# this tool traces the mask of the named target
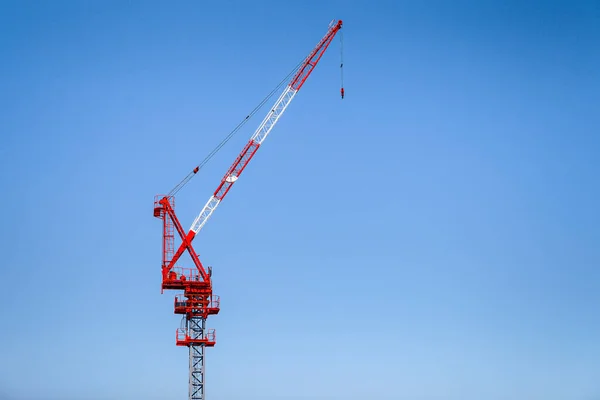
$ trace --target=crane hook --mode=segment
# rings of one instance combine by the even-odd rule
[[[344,100],[344,96],[345,92],[344,93],[344,89],[343,86],[340,90],[342,100],[343,98]]]

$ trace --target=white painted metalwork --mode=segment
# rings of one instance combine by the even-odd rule
[[[276,102],[265,118],[261,123],[253,135],[252,140],[261,144],[265,139],[279,119],[297,92],[289,84]]]
[[[213,195],[206,204],[198,216],[194,221],[190,229],[197,234],[202,228],[206,222],[220,202],[220,200]]]

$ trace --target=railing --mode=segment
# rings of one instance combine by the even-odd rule
[[[173,209],[175,206],[175,200],[174,196],[160,195],[156,195],[154,199],[154,207],[161,207],[162,209],[162,205],[160,203],[161,200],[166,197],[170,204]]]
[[[182,342],[186,340],[187,338],[187,331],[186,329],[178,328],[176,331],[176,341],[178,342]]]
[[[209,342],[216,342],[216,332],[214,328],[213,328],[206,330],[206,340]]]
[[[177,294],[179,295],[176,295],[174,300],[174,304],[176,308],[182,307],[186,307],[188,304],[188,299],[185,295],[181,294]],[[212,296],[208,296],[208,303],[206,308],[219,308],[220,306],[220,297],[217,295],[210,295]]]
[[[174,196],[156,195],[154,199],[154,216],[157,217],[163,217],[164,213],[163,205],[159,203],[163,198],[167,197],[172,209],[173,208],[175,207],[175,200]]]
[[[168,281],[195,281],[202,282],[201,276],[196,268],[186,268],[175,266],[169,272],[167,277]]]
[[[220,296],[216,295],[211,295],[209,301],[210,299],[208,308],[220,308]]]
[[[176,342],[181,343],[189,343],[193,342],[204,343],[216,343],[216,332],[214,328],[206,329],[205,332],[204,338],[192,339],[188,334],[187,329],[183,328],[178,328],[176,331]]]

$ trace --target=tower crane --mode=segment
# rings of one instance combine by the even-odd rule
[[[186,233],[175,213],[175,202],[174,193],[200,170],[197,166],[169,195],[156,195],[154,203],[154,216],[162,220],[162,278],[161,293],[165,290],[178,290],[183,292],[175,297],[173,313],[183,315],[184,325],[176,331],[176,346],[189,347],[189,357],[188,400],[205,400],[205,349],[216,345],[215,329],[206,329],[206,321],[209,315],[217,315],[220,310],[220,298],[213,294],[211,277],[212,271],[210,267],[205,268],[192,245],[194,239],[231,189],[312,72],[335,36],[342,27],[342,20],[331,23],[325,35],[299,66],[294,75],[231,166],[221,180],[217,188],[202,209]],[[177,264],[185,251],[189,253],[194,264],[193,268],[182,268]],[[175,251],[175,231],[182,241]],[[343,86],[340,94],[344,97]]]

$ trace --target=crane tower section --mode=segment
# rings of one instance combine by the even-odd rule
[[[209,315],[217,315],[220,310],[220,298],[212,293],[211,268],[205,268],[192,245],[194,239],[238,179],[314,69],[337,33],[342,27],[342,20],[331,23],[326,34],[301,64],[292,78],[226,173],[213,193],[187,232],[183,228],[175,213],[175,198],[169,194],[156,196],[154,204],[154,216],[161,219],[163,228],[162,253],[162,277],[161,292],[165,290],[183,291],[174,298],[174,313],[183,316],[184,323],[176,332],[176,345],[189,348],[188,400],[205,400],[205,347],[213,347],[216,343],[215,330],[206,328],[206,321]],[[184,268],[179,265],[182,255],[187,252],[193,263],[193,268]],[[179,237],[180,245],[175,247],[175,236]],[[198,172],[198,166],[192,173]]]

